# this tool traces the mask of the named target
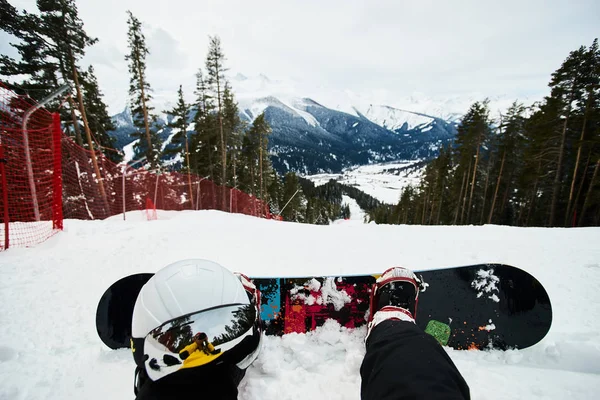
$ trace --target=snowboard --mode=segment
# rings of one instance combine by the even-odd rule
[[[532,346],[541,340],[549,330],[552,322],[552,309],[548,294],[540,282],[527,272],[512,266],[500,264],[480,264],[468,266],[454,267],[415,272],[426,283],[426,290],[419,293],[416,324],[443,344],[459,350],[470,349],[520,349]],[[342,326],[353,329],[365,325],[368,318],[370,292],[378,274],[314,277],[250,277],[261,292],[261,315],[264,331],[267,335],[278,335],[309,332],[324,324],[329,319],[335,320]],[[106,291],[99,302],[96,319],[98,333],[103,342],[112,349],[128,347],[131,330],[131,318],[136,298],[143,285],[153,274],[136,274],[119,280]]]

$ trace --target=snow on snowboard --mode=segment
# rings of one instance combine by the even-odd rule
[[[442,343],[456,349],[520,349],[532,346],[541,340],[549,330],[552,322],[552,311],[549,296],[541,283],[528,273],[518,268],[501,264],[480,264],[470,266],[454,267],[414,272],[422,277],[428,288],[419,294],[416,323]],[[346,328],[355,328],[365,325],[368,314],[370,292],[378,274],[322,277],[250,277],[262,294],[261,315],[266,335],[280,335],[294,332],[303,333],[314,330],[328,319],[334,319]],[[154,274],[148,273],[131,275],[116,282],[104,293],[98,305],[96,317],[97,331],[102,341],[112,349],[129,347],[130,343],[132,311],[138,294],[142,287]]]

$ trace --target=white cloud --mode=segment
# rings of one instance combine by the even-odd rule
[[[104,65],[97,69],[102,90],[111,98],[111,111],[124,104],[128,82],[126,62],[123,57],[127,50],[126,35],[126,10],[131,10],[143,23],[151,54],[148,59],[149,78],[157,96],[174,97],[180,83],[191,99],[197,67],[203,67],[209,35],[220,35],[230,71],[253,75],[264,73],[271,77],[287,77],[340,91],[384,94],[385,101],[417,92],[433,97],[477,92],[491,96],[503,94],[513,97],[545,95],[550,75],[571,51],[582,45],[589,45],[598,33],[600,2],[593,0],[527,0],[482,1],[478,0],[435,1],[431,0],[410,1],[392,0],[365,1],[247,0],[172,0],[168,1],[146,0],[80,0],[78,7],[88,33],[100,39],[95,49],[89,51],[86,61]],[[34,0],[9,0],[16,6],[34,8]]]

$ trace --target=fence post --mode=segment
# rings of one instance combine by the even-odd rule
[[[157,198],[159,179],[160,175],[160,171],[157,172],[155,187],[154,200],[154,206],[156,209],[157,205]],[[163,206],[164,208],[164,203]]]
[[[200,185],[202,180],[201,179],[198,183],[197,189],[196,204],[196,210],[200,209],[198,207],[200,201],[199,197],[200,193]]]
[[[43,106],[66,90],[70,88],[69,85],[64,85],[57,90],[26,111],[23,120],[22,128],[24,147],[24,151],[26,162],[26,166],[31,194],[33,203],[34,213],[36,221],[40,221],[40,215],[37,194],[33,172],[27,127],[29,119],[34,112],[43,107]]]
[[[4,249],[9,249],[9,223],[8,200],[8,193],[7,180],[5,168],[7,161],[4,154],[4,150],[2,142],[0,140],[0,174],[2,181],[3,203],[4,225]]]
[[[124,222],[126,219],[126,195],[125,193],[126,189],[125,180],[125,176],[127,169],[127,165],[124,165],[122,172],[122,198],[123,218]]]
[[[53,228],[63,230],[62,190],[62,145],[61,141],[62,137],[62,132],[60,124],[60,116],[57,112],[52,114],[53,120],[52,130],[53,144],[53,177],[52,181],[53,189],[53,202],[52,206]]]

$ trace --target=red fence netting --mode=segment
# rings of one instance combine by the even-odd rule
[[[53,123],[53,115],[37,105],[36,101],[24,96],[19,96],[0,84],[0,152],[2,152],[0,174],[0,250],[12,246],[25,246],[43,241],[62,227],[62,220],[59,197],[60,189],[60,158],[55,159],[56,154],[60,155],[60,143],[61,137],[60,122],[57,118]]]
[[[124,164],[116,164],[107,159],[101,152],[95,152],[101,176],[96,175],[91,152],[79,146],[61,131],[59,116],[37,107],[35,101],[25,96],[20,96],[0,84],[0,250],[13,246],[29,246],[43,241],[62,228],[63,218],[91,220],[102,219],[133,210],[147,210],[150,203],[154,210],[201,210],[212,209],[268,218],[272,218],[267,203],[236,189],[220,186],[207,179],[191,174],[133,169]]]

